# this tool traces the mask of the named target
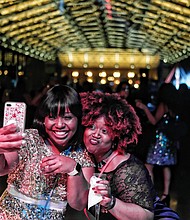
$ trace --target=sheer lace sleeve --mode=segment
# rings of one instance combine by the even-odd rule
[[[138,205],[151,211],[153,211],[153,202],[155,198],[155,192],[149,175],[148,172],[143,163],[133,156],[131,155],[129,159],[121,163],[114,171],[107,173],[107,177],[109,180],[111,185],[112,193],[114,196],[123,201],[127,203],[134,203]]]

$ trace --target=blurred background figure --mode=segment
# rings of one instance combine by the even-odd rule
[[[163,171],[163,182],[164,180],[163,188],[163,192],[161,198],[169,207],[170,199],[170,194],[171,176],[171,166],[177,165],[177,154],[179,147],[179,137],[180,139],[179,132],[181,136],[185,133],[178,131],[174,128],[175,123],[173,123],[176,119],[179,120],[177,105],[178,104],[177,99],[177,91],[174,85],[170,83],[163,83],[160,87],[158,93],[158,103],[157,108],[154,115],[147,106],[138,99],[136,103],[136,106],[144,111],[148,119],[151,124],[157,126],[155,127],[156,133],[155,131],[155,136],[148,150],[148,154],[146,158],[146,165],[149,171],[153,181],[154,181],[154,176],[153,169],[155,165],[162,167]],[[170,128],[166,126],[170,124]]]
[[[124,81],[120,82],[116,88],[116,93],[117,93],[123,98],[129,101],[130,97],[130,87],[127,81]]]

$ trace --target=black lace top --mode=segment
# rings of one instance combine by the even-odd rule
[[[115,170],[110,172],[107,172],[107,178],[110,182],[111,189],[112,193],[112,195],[121,200],[127,203],[134,203],[140,206],[153,212],[153,203],[156,197],[156,193],[153,186],[151,179],[147,170],[142,162],[134,156],[132,154],[129,159],[119,164]],[[101,219],[106,219],[106,214],[108,220],[108,215],[110,215],[109,213],[105,214],[101,213]],[[116,219],[112,216],[110,216],[109,219]]]

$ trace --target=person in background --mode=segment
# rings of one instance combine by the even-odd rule
[[[149,148],[148,153],[146,160],[146,166],[149,171],[153,181],[154,181],[154,174],[153,169],[155,165],[163,167],[164,186],[162,195],[160,199],[169,206],[170,200],[169,191],[170,193],[171,175],[171,166],[176,165],[177,163],[177,157],[178,141],[174,140],[168,136],[164,130],[165,126],[171,118],[176,118],[176,103],[177,91],[174,85],[170,83],[163,83],[160,87],[158,93],[158,105],[154,116],[146,105],[139,100],[136,101],[136,106],[144,111],[148,119],[151,124],[156,126],[156,131],[155,136]]]
[[[116,92],[120,97],[124,99],[134,108],[136,113],[140,120],[141,126],[142,131],[138,138],[138,143],[136,144],[131,149],[133,154],[137,157],[144,162],[145,160],[145,156],[147,153],[147,144],[149,144],[151,138],[149,138],[153,130],[152,127],[154,126],[150,126],[150,123],[147,123],[147,118],[143,111],[139,108],[136,107],[136,100],[139,99],[143,100],[143,101],[147,100],[147,95],[140,90],[132,89],[127,81],[125,80],[126,81],[121,81],[116,88]],[[129,146],[128,149],[129,151]],[[146,96],[146,100],[145,98]]]
[[[125,99],[129,102],[131,101],[130,98],[131,93],[130,95],[131,90],[130,92],[130,87],[127,81],[123,81],[121,82],[120,82],[116,88],[116,91],[115,92],[120,95],[123,99]]]
[[[94,171],[94,164],[86,150],[83,148],[82,139],[83,133],[81,123],[82,111],[82,107],[79,94],[73,89],[67,86],[57,85],[48,91],[46,96],[38,108],[34,121],[33,129],[26,129],[25,134],[24,141],[20,147],[16,143],[14,148],[7,154],[3,144],[0,144],[0,159],[0,175],[8,174],[8,186],[0,198],[0,219],[18,220],[21,219],[65,219],[65,214],[67,203],[74,209],[81,210],[86,206],[87,200],[88,187],[87,182]],[[1,130],[4,135],[0,135],[0,143],[7,139],[3,136],[6,134],[8,138],[14,135],[18,135],[16,140],[20,141],[21,136],[18,134],[9,134],[6,130],[12,127],[4,127]],[[13,142],[9,144],[13,147]],[[12,128],[14,133],[15,127]]]
[[[106,174],[106,180],[102,180],[98,183],[103,184],[93,188],[94,192],[102,195],[103,200],[100,202],[101,210],[100,219],[109,219],[152,220],[154,216],[154,209],[153,204],[156,194],[149,174],[143,162],[128,152],[128,146],[132,143],[136,143],[138,140],[138,136],[141,132],[141,127],[139,119],[131,105],[117,94],[113,94],[97,92],[93,92],[91,93],[81,93],[81,99],[83,107],[83,116],[82,123],[85,127],[84,136],[84,142],[87,149],[95,158],[97,168],[96,172],[100,172],[104,170],[103,174]]]

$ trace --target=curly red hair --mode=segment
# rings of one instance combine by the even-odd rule
[[[80,94],[83,107],[83,113],[82,122],[83,126],[88,127],[94,124],[95,120],[100,117],[103,116],[105,119],[106,126],[108,127],[112,140],[116,143],[118,152],[122,152],[127,149],[127,145],[133,143],[138,143],[138,135],[141,134],[141,127],[139,119],[135,111],[132,106],[128,104],[126,100],[122,99],[119,95],[99,92],[85,92]]]

